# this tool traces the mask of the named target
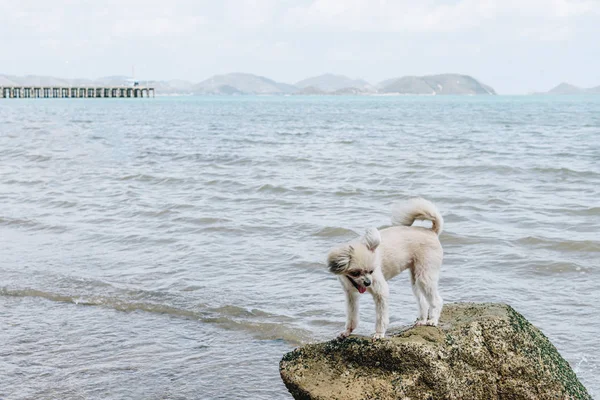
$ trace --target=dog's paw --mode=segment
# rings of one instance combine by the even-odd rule
[[[372,338],[374,339],[372,340],[376,340],[383,339],[385,337],[385,333],[375,333]]]
[[[438,324],[438,322],[434,320],[430,320],[432,319],[426,321],[425,325],[430,326],[437,326]]]
[[[416,322],[415,320],[414,326],[425,326],[427,325],[427,321],[423,320],[417,320]]]
[[[350,330],[346,330],[338,334],[337,339],[339,340],[343,340],[350,336],[350,335],[352,331]]]

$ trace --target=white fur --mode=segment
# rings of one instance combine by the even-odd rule
[[[397,204],[392,211],[392,221],[393,225],[398,225],[411,226],[415,220],[428,220],[432,222],[432,230],[439,236],[443,230],[443,218],[433,203],[422,198],[414,198],[405,202]]]
[[[443,257],[443,252],[438,236],[443,228],[443,219],[436,207],[429,201],[419,198],[410,200],[394,208],[392,219],[394,226],[379,231],[375,228],[369,228],[363,236],[332,250],[328,256],[329,271],[336,274],[346,294],[347,321],[345,331],[340,334],[338,338],[346,338],[357,328],[359,321],[359,304],[360,290],[369,292],[375,301],[376,313],[375,339],[383,338],[389,324],[388,307],[389,286],[387,281],[406,269],[410,270],[413,292],[418,303],[419,313],[415,325],[437,325],[443,305],[443,301],[438,292],[438,280]],[[432,229],[411,226],[415,219],[423,219],[432,221]]]

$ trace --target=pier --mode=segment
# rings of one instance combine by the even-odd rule
[[[155,91],[153,87],[135,86],[101,87],[81,86],[77,87],[73,86],[66,87],[54,86],[0,86],[0,99],[3,98],[139,98],[155,96]]]

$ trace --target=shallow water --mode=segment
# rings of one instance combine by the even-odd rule
[[[417,194],[436,202],[445,218],[445,232],[440,237],[446,253],[440,286],[445,301],[493,301],[510,303],[549,337],[594,396],[600,393],[599,369],[600,361],[600,234],[600,97],[527,97],[215,97],[120,100],[3,100],[0,104],[0,398],[7,399],[162,399],[215,398],[289,399],[277,368],[282,355],[299,344],[329,339],[344,327],[344,299],[337,280],[326,272],[324,259],[329,248],[372,226],[387,226],[392,203]],[[391,326],[411,323],[417,314],[406,274],[391,281]],[[375,318],[372,300],[364,296],[359,334],[371,334]]]

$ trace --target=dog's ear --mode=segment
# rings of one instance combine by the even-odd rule
[[[377,228],[369,228],[365,233],[365,234],[362,239],[363,242],[368,249],[373,252],[378,247],[381,242],[381,237],[379,232]]]
[[[344,272],[348,267],[350,263],[352,257],[352,253],[354,249],[351,245],[347,245],[335,249],[330,252],[328,256],[328,267],[330,272],[336,274],[340,274]]]

